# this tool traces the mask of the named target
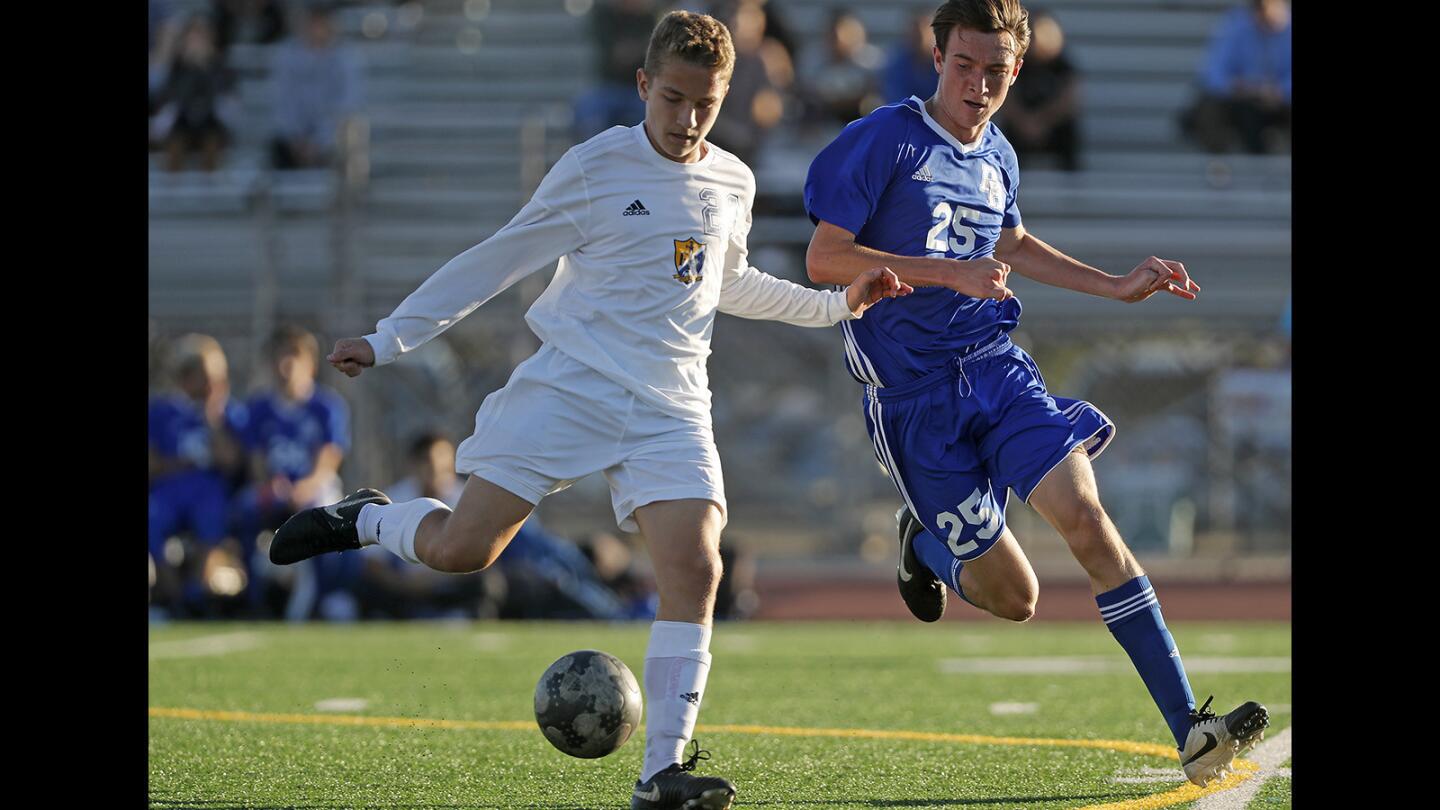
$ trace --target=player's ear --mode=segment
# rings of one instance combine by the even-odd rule
[[[648,101],[648,78],[643,68],[637,68],[636,78],[637,82],[637,92],[642,100]]]
[[[1018,77],[1018,74],[1023,63],[1023,59],[1017,61],[1010,78],[1010,84],[1013,85]]]
[[[943,73],[944,56],[937,44],[936,46],[932,46],[932,57],[933,65],[937,74]]]

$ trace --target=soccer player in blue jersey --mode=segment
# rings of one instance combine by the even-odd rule
[[[1017,79],[1030,35],[1027,11],[1015,0],[947,0],[932,16],[937,90],[927,101],[912,97],[851,123],[812,162],[805,187],[804,202],[816,227],[806,256],[809,276],[815,282],[847,284],[866,269],[883,263],[916,289],[907,299],[879,303],[865,319],[841,323],[849,372],[865,386],[863,402],[874,449],[901,494],[899,585],[908,607],[920,619],[933,622],[944,612],[946,585],[961,598],[999,617],[1023,622],[1032,615],[1038,594],[1036,575],[1004,521],[1010,488],[1057,529],[1089,576],[1101,615],[1134,664],[1172,731],[1187,778],[1202,786],[1228,771],[1235,756],[1259,739],[1268,722],[1265,707],[1249,701],[1221,718],[1196,705],[1176,646],[1164,622],[1156,593],[1101,505],[1090,463],[1113,437],[1114,424],[1090,403],[1049,395],[1035,362],[1007,336],[1018,324],[1022,306],[1005,284],[1011,270],[1043,283],[1134,304],[1162,291],[1192,301],[1200,290],[1180,262],[1151,257],[1123,276],[1113,276],[1067,256],[1025,231],[1017,203],[1019,172],[1014,150],[991,120]]]
[[[268,347],[276,386],[253,394],[247,402],[249,418],[244,440],[255,485],[242,494],[235,509],[248,569],[252,567],[257,534],[263,529],[276,529],[297,511],[342,498],[339,469],[350,443],[348,406],[337,393],[316,383],[320,355],[318,341],[309,331],[295,326],[282,326],[269,338]],[[341,562],[324,560],[300,576],[325,584],[359,572],[358,561]],[[300,589],[303,598],[293,599],[285,611],[290,619],[306,616],[316,600],[326,595],[306,586]],[[257,604],[263,594],[252,588],[252,604]]]
[[[226,358],[218,342],[208,335],[192,334],[179,338],[174,347],[174,372],[178,393],[152,397],[148,410],[149,502],[148,539],[149,553],[156,568],[160,600],[166,607],[185,605],[196,609],[204,598],[203,586],[196,578],[184,583],[166,560],[165,543],[172,535],[188,531],[207,556],[229,538],[227,519],[231,481],[243,467],[243,452],[238,438],[245,428],[245,408],[230,397]]]

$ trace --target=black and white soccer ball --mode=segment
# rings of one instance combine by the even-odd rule
[[[546,739],[565,754],[580,758],[600,758],[617,751],[629,738],[639,724],[642,716],[643,700],[638,682],[627,666],[616,657],[598,650],[582,650],[565,655],[550,666],[541,677],[536,688],[534,702],[536,720]]]

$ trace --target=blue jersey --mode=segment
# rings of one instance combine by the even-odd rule
[[[850,124],[812,161],[805,184],[804,203],[813,222],[825,221],[856,234],[856,244],[893,254],[967,260],[992,256],[1002,228],[1014,228],[1022,222],[1017,204],[1018,165],[1013,148],[992,122],[974,147],[966,147],[930,116],[919,98],[880,108]],[[842,322],[848,370],[859,382],[885,387],[913,381],[942,366],[953,357],[1016,328],[1022,308],[1017,300],[976,299],[943,287],[924,287],[901,299],[883,301],[868,310],[863,319]]]
[[[249,424],[245,439],[246,449],[264,454],[267,470],[272,474],[283,474],[293,481],[311,474],[319,449],[332,442],[345,450],[349,445],[348,408],[344,400],[330,390],[317,387],[309,400],[301,403],[288,403],[276,392],[266,392],[255,395],[249,402]]]
[[[171,396],[152,397],[148,410],[148,440],[150,445],[161,458],[183,459],[192,463],[196,469],[210,471],[214,469],[211,429],[206,422],[202,407],[184,396]],[[246,409],[239,403],[232,400],[227,402],[224,414],[225,426],[238,441],[246,429]]]

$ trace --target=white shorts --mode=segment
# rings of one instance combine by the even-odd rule
[[[610,486],[616,523],[622,531],[639,532],[633,511],[655,501],[696,498],[714,501],[721,509],[723,526],[727,516],[721,467],[711,426],[688,422],[664,412],[589,367],[547,345],[516,368],[505,387],[488,395],[477,413],[474,434],[457,447],[456,472],[476,475],[534,504],[591,473],[603,471]]]

